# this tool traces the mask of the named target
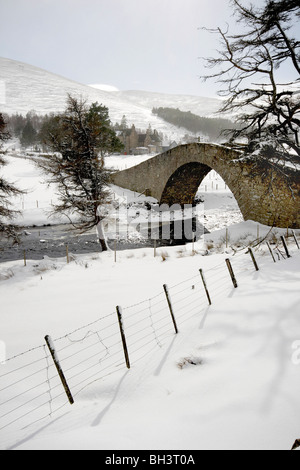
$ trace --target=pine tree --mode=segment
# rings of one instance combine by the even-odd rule
[[[18,212],[11,209],[11,204],[9,200],[10,197],[23,194],[23,192],[15,187],[14,185],[6,181],[0,174],[0,232],[6,236],[17,240],[17,234],[16,232],[17,228],[13,224],[9,224],[6,222],[13,220],[18,213]],[[7,164],[7,163],[1,154],[1,150],[5,141],[9,140],[10,136],[9,132],[7,130],[7,126],[2,114],[0,112],[0,171],[3,166]]]
[[[21,145],[26,148],[34,145],[37,141],[37,132],[34,127],[30,119],[27,118],[27,120],[22,132],[20,140]]]
[[[84,100],[73,97],[69,95],[65,112],[59,115],[51,115],[43,126],[41,133],[44,142],[54,152],[46,159],[40,159],[38,165],[47,173],[49,182],[57,184],[60,201],[54,208],[54,213],[62,213],[67,215],[75,228],[85,231],[93,227],[97,228],[99,241],[103,251],[107,250],[107,246],[102,229],[102,221],[105,217],[104,205],[109,201],[108,188],[110,173],[104,166],[104,157],[111,153],[121,151],[123,146],[112,128],[107,108],[97,103],[88,106]],[[80,217],[76,222],[73,216]]]
[[[125,115],[123,115],[120,125],[120,130],[124,130],[128,129],[127,120]]]

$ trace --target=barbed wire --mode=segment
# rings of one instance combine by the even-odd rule
[[[45,343],[8,359],[0,365],[5,369],[0,375],[3,384],[0,390],[0,432],[17,423],[21,428],[25,429],[53,415],[68,405],[68,401],[59,378],[54,364]],[[76,397],[89,386],[123,370],[125,364],[123,350],[116,312],[112,312],[53,340],[59,360],[71,389]],[[157,348],[162,348],[165,340],[174,334],[174,330],[166,297],[163,291],[151,297],[122,309],[122,321],[126,335],[130,357],[137,363],[148,354]],[[176,320],[182,324],[195,316],[199,316],[207,310],[207,305],[204,287],[199,273],[168,287]],[[222,255],[223,260],[204,270],[208,289],[212,291],[214,300],[233,287]],[[245,263],[241,256],[248,255],[248,251],[244,250],[237,253],[231,258],[238,277],[243,277],[255,271],[250,258]],[[273,251],[278,250],[283,260],[287,257],[278,242]],[[294,255],[298,243],[289,240],[289,248]],[[257,248],[256,255],[261,255]]]

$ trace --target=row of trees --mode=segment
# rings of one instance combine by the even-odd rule
[[[25,148],[31,147],[38,150],[44,146],[45,136],[47,133],[47,128],[49,120],[51,120],[51,114],[39,115],[33,110],[24,115],[20,114],[5,115],[5,119],[7,123],[7,128],[11,136],[19,139],[21,146]],[[124,114],[121,121],[111,125],[115,133],[127,131],[129,128],[126,117]],[[146,130],[135,128],[138,133],[146,133]],[[164,140],[164,135],[160,132],[159,135],[162,141]],[[151,126],[149,123],[148,131],[152,132]]]
[[[233,122],[228,119],[214,118],[207,118],[196,115],[189,111],[182,111],[177,108],[163,107],[153,108],[151,112],[168,122],[178,127],[181,127],[195,134],[201,133],[208,136],[212,140],[219,140],[223,131],[229,128],[233,129],[235,127]]]
[[[8,129],[11,135],[19,139],[22,146],[26,148],[28,147],[32,147],[40,143],[41,143],[40,132],[42,128],[44,122],[47,120],[48,116],[43,116],[39,115],[34,111],[30,111],[24,116],[18,113],[10,115],[5,117],[7,124]]]
[[[124,134],[124,132],[131,130],[134,126],[135,131],[139,134],[144,134],[149,133],[147,134],[151,135],[155,132],[158,136],[161,142],[165,141],[163,140],[168,140],[168,136],[165,136],[162,132],[158,132],[157,129],[153,130],[151,125],[150,122],[147,129],[143,129],[135,126],[134,124],[128,125],[127,119],[125,115],[124,114],[120,122],[116,122],[113,127],[115,131]]]

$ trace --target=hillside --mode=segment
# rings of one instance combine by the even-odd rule
[[[199,135],[199,133],[203,133],[208,136],[209,140],[214,141],[218,141],[224,130],[232,129],[236,126],[230,119],[213,118],[201,117],[189,111],[182,111],[177,108],[167,107],[159,107],[152,110],[153,114],[163,119],[169,123],[185,129],[192,134]]]
[[[82,84],[33,66],[6,58],[0,58],[0,111],[8,114],[17,113],[26,114],[31,109],[42,115],[50,112],[58,112],[64,109],[67,93],[83,96],[91,102],[98,101],[109,108],[110,116],[113,123],[120,121],[125,114],[129,125],[134,123],[136,127],[146,129],[150,123],[152,127],[174,139],[180,137],[184,132],[153,115],[151,111],[154,106],[170,106],[175,104],[184,110],[189,110],[203,116],[210,116],[217,111],[220,100],[209,98],[179,95],[169,95],[154,93],[134,91],[104,91],[95,87]]]
[[[143,91],[119,91],[114,93],[122,99],[124,99],[133,104],[142,106],[151,109],[154,107],[177,107],[184,111],[191,111],[199,116],[212,117],[214,118],[220,106],[220,101],[215,98],[203,97],[188,95],[175,95],[165,94]]]

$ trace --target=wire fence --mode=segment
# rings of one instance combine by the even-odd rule
[[[185,322],[194,317],[200,318],[210,305],[222,298],[260,268],[260,261],[270,255],[268,262],[275,263],[293,256],[299,248],[298,239],[294,235],[287,244],[284,238],[269,250],[252,252],[244,249],[232,256],[230,263],[237,285],[234,285],[232,274],[223,259],[219,263],[184,280],[173,286],[167,286],[160,292],[150,298],[131,306],[120,308],[121,323],[119,322],[116,310],[61,337],[51,340],[54,351],[53,356],[46,342],[42,345],[8,359],[1,364],[0,377],[0,437],[9,430],[26,430],[34,424],[51,417],[56,416],[59,411],[69,406],[69,400],[58,372],[58,365],[62,370],[73,398],[76,401],[81,392],[93,383],[98,382],[130,366],[124,358],[125,345],[131,364],[136,364],[153,351],[163,347],[167,340],[182,328]]]

